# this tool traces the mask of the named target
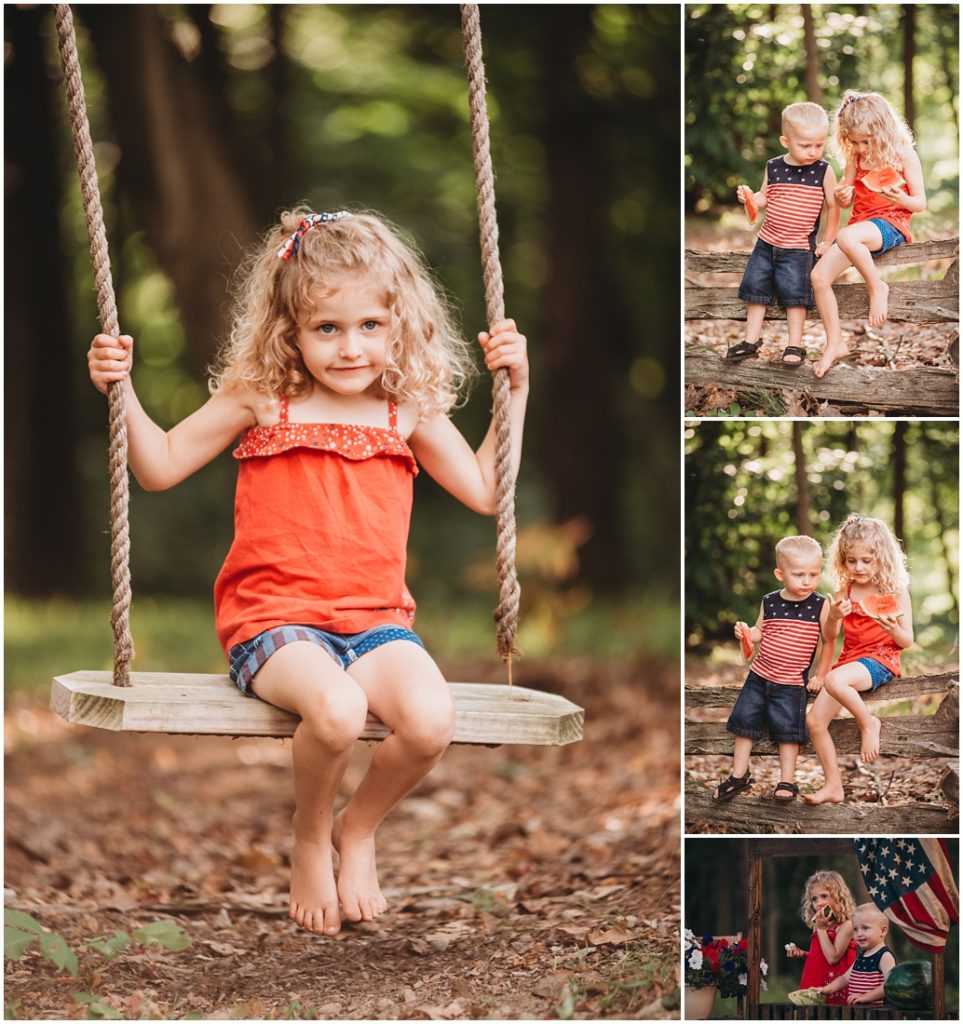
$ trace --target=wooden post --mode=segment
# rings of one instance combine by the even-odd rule
[[[935,1020],[942,1020],[945,1016],[945,987],[944,952],[932,953],[933,1012]]]
[[[748,974],[747,997],[749,1019],[758,1019],[761,988],[761,911],[762,889],[762,859],[753,851],[750,855],[748,914],[749,921],[748,936]]]

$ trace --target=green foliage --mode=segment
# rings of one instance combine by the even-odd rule
[[[48,930],[30,914],[15,909],[4,909],[5,958],[19,960],[35,942],[42,957],[74,977],[82,973],[89,983],[93,981],[94,970],[86,955],[92,952],[99,954],[109,962],[125,951],[135,942],[144,947],[156,942],[171,951],[180,951],[191,946],[191,940],[177,924],[167,921],[156,921],[135,930],[133,936],[116,929],[109,938],[88,940],[80,945],[81,961],[62,935]],[[94,992],[80,992],[73,995],[74,1000],[86,1007],[87,1019],[122,1019],[124,1015],[101,995]],[[8,1018],[17,1018],[20,1004],[8,1004],[5,1011]]]
[[[762,595],[775,587],[773,549],[779,538],[805,530],[826,546],[831,534],[849,512],[860,511],[894,523],[894,423],[865,421],[794,423],[750,420],[688,424],[685,434],[685,632],[689,646],[732,636],[735,621],[754,621]],[[920,420],[905,425],[904,545],[909,559],[917,645],[923,652],[907,656],[929,658],[950,653],[958,622],[958,432],[955,424]],[[811,507],[806,524],[800,524],[797,468],[806,486]],[[803,463],[797,467],[793,445],[794,427],[799,427]]]
[[[902,107],[904,82],[902,17],[903,5],[811,5],[821,97],[806,95],[806,55],[801,4],[693,4],[686,7],[685,30],[686,127],[685,200],[687,210],[706,214],[718,203],[734,204],[734,187],[743,182],[759,188],[766,160],[780,154],[780,112],[785,105],[808,99],[822,104],[831,115],[847,88],[879,90],[899,111]],[[958,7],[954,5],[914,5],[916,56],[914,63],[915,132],[927,186],[929,226],[937,222],[951,229],[956,222],[958,179],[958,81],[957,77]]]

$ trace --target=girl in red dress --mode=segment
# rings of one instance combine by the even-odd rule
[[[855,909],[855,901],[845,881],[836,871],[818,871],[806,881],[800,905],[800,915],[812,932],[809,950],[804,950],[791,943],[786,946],[787,955],[794,958],[805,958],[800,986],[800,990],[820,988],[847,973],[856,956],[851,917]],[[833,993],[827,997],[826,1003],[846,1005],[845,993]]]
[[[405,557],[414,479],[420,466],[456,498],[480,514],[495,514],[495,425],[474,451],[448,416],[474,366],[469,349],[452,322],[445,296],[410,243],[380,218],[366,213],[315,213],[296,209],[270,229],[246,270],[229,341],[216,367],[207,403],[168,432],[150,420],[131,385],[132,338],[97,335],[88,355],[91,380],[104,393],[112,380],[124,383],[130,468],[147,491],[170,488],[214,459],[239,436],[234,541],[214,587],[216,627],[234,679],[242,692],[294,713],[301,719],[292,739],[294,801],[290,917],[309,931],[334,936],[343,919],[373,921],[387,909],[376,869],[375,832],[387,814],[437,764],[454,735],[455,713],[447,682],[413,630],[415,603],[405,583]],[[518,470],[528,386],[526,340],[511,319],[477,335],[487,368],[509,371],[512,478]],[[349,759],[370,710],[389,728],[355,793],[336,817],[333,809]]]

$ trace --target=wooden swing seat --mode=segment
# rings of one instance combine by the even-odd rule
[[[50,707],[67,722],[117,731],[289,738],[298,724],[298,717],[256,698],[245,698],[227,675],[148,672],[132,672],[128,688],[114,685],[110,671],[79,671],[53,678]],[[455,682],[450,684],[456,707],[455,743],[496,746],[503,744],[564,745],[583,739],[584,710],[562,696],[517,686]],[[378,741],[388,735],[388,729],[370,713],[361,739]]]

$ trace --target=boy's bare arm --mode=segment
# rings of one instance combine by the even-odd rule
[[[828,209],[824,237],[817,247],[816,252],[817,257],[822,256],[833,244],[838,234],[841,216],[841,211],[835,199],[835,191],[837,184],[835,174],[831,167],[828,167],[824,177],[824,193]]]

